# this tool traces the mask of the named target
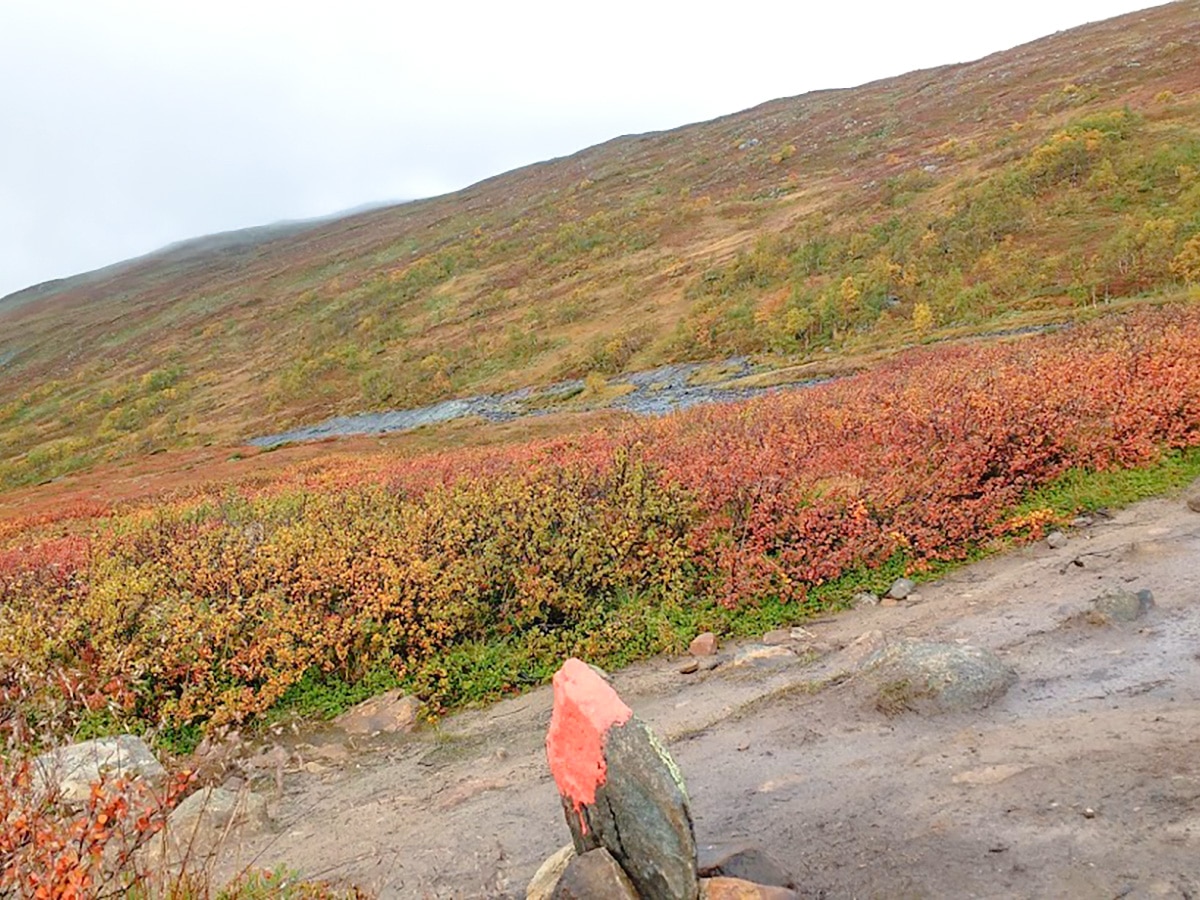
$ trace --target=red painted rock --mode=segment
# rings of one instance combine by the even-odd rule
[[[551,900],[639,900],[639,895],[624,871],[609,852],[603,848],[597,848],[570,860],[551,895]]]
[[[692,640],[689,645],[689,653],[697,657],[714,655],[717,651],[718,647],[717,639],[714,633],[710,632],[706,632],[699,635]]]
[[[554,677],[554,707],[546,744],[549,763],[557,785],[576,850],[582,855],[600,847],[606,848],[628,876],[642,900],[695,900],[699,890],[694,832],[687,796],[678,768],[654,736],[607,683],[582,661],[569,659]]]

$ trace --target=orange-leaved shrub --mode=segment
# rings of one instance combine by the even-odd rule
[[[65,806],[53,788],[40,783],[29,761],[6,762],[0,757],[0,869],[0,896],[36,900],[85,900],[105,896],[121,896],[146,885],[152,877],[144,851],[163,828],[171,811],[186,785],[186,777],[174,779],[159,793],[143,782],[104,778],[92,785],[87,802],[78,810]]]

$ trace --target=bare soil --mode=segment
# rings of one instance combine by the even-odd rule
[[[726,662],[712,671],[683,676],[678,659],[660,658],[612,674],[619,693],[665,741],[687,779],[699,843],[745,839],[768,850],[794,872],[802,897],[853,898],[990,897],[1200,898],[1200,516],[1175,498],[1146,502],[1073,531],[1068,546],[1054,551],[1040,542],[920,586],[917,601],[844,612],[805,625],[789,656],[737,666],[731,660],[744,646],[722,648]],[[225,858],[224,866],[289,864],[309,876],[352,881],[385,897],[519,897],[541,860],[570,839],[542,749],[552,698],[547,687],[486,709],[465,712],[417,734],[358,741],[332,729],[290,737],[290,762],[258,787],[272,792],[276,832],[246,836]],[[880,713],[854,674],[853,649],[837,650],[874,629],[888,636],[964,642],[991,649],[1017,669],[1020,679],[1004,698],[980,712],[931,716]],[[1111,588],[1153,591],[1156,607],[1133,623],[1105,622],[1090,614],[1092,599]]]

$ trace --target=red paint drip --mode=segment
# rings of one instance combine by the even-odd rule
[[[623,724],[632,717],[632,711],[605,680],[580,659],[570,658],[553,677],[554,706],[546,740],[547,758],[560,794],[571,802],[580,819],[582,833],[588,833],[582,811],[584,806],[595,803],[597,789],[606,782],[607,769],[604,754],[604,744],[607,733],[612,726]]]

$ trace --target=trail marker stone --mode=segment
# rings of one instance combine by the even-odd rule
[[[647,726],[636,718],[610,685],[581,660],[569,659],[553,677],[554,707],[546,742],[548,762],[558,787],[575,848],[580,855],[603,846],[625,872],[643,900],[695,900],[699,893],[694,831],[687,795],[677,766]]]

